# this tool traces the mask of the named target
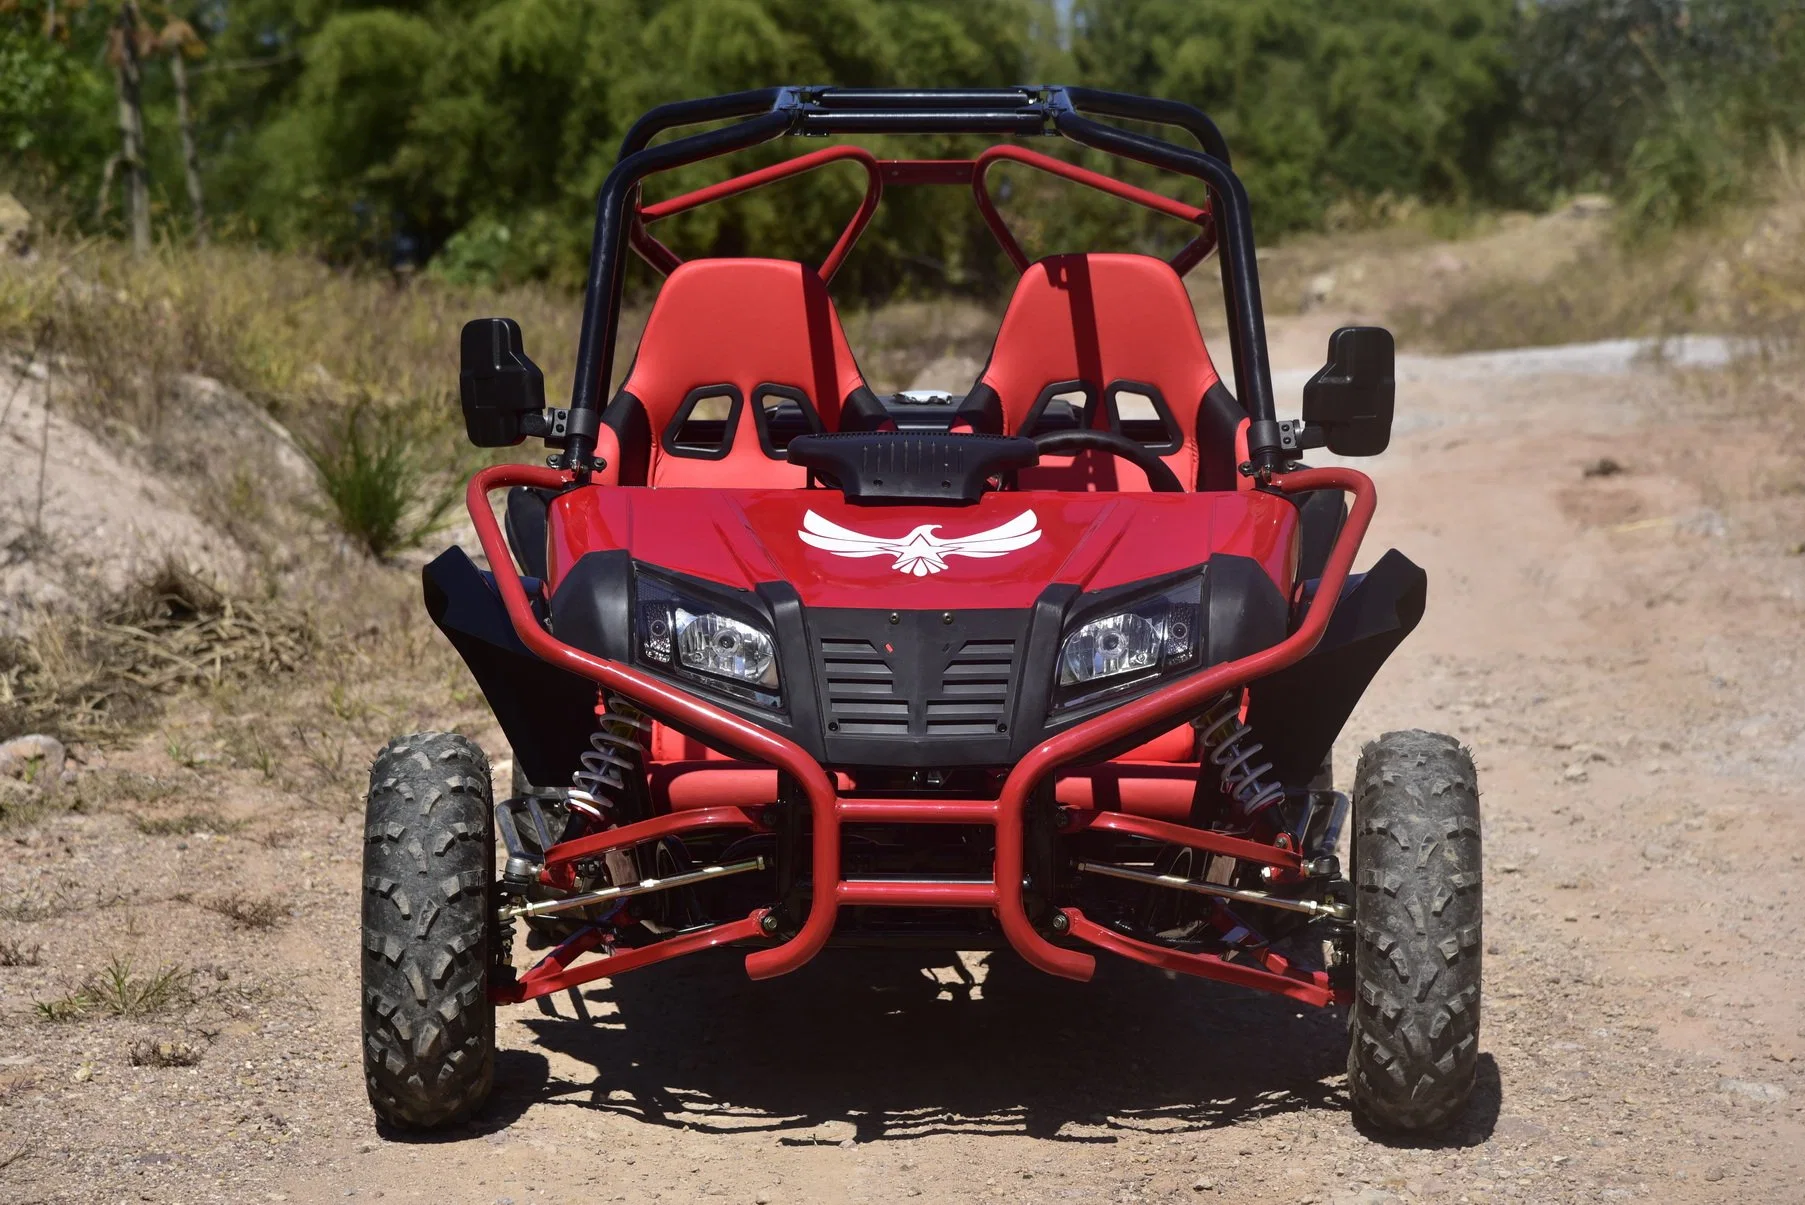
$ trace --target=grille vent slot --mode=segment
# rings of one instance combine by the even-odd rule
[[[910,702],[896,693],[894,673],[884,654],[869,641],[860,639],[824,639],[820,646],[828,699],[829,719],[837,724],[837,732],[848,735],[909,735]]]
[[[972,640],[964,643],[948,662],[937,692],[926,701],[926,726],[928,734],[944,736],[994,734],[1005,717],[1014,663],[1015,645],[1011,640]]]

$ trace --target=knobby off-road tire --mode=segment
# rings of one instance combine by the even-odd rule
[[[1427,1131],[1446,1124],[1459,1114],[1472,1091],[1477,1063],[1481,996],[1482,918],[1482,845],[1476,772],[1470,755],[1450,736],[1414,730],[1386,734],[1364,748],[1356,771],[1352,860],[1356,899],[1355,998],[1350,1014],[1349,1090],[1357,1117],[1386,1131]]]
[[[492,1089],[496,1014],[486,992],[497,926],[493,913],[494,838],[492,832],[490,767],[482,751],[465,737],[428,732],[397,739],[379,753],[371,769],[364,846],[362,997],[363,1058],[369,1098],[379,1119],[401,1129],[424,1130],[460,1123],[476,1113]]]

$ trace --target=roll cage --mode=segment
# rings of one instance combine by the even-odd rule
[[[683,261],[647,229],[655,221],[834,161],[857,161],[868,174],[865,196],[818,270],[830,279],[871,219],[886,185],[969,185],[983,218],[1018,271],[1029,262],[989,196],[987,174],[998,161],[1020,162],[1199,226],[1199,233],[1168,261],[1181,275],[1219,248],[1231,356],[1242,403],[1251,419],[1247,439],[1250,467],[1263,478],[1281,470],[1295,445],[1276,415],[1248,198],[1230,167],[1228,147],[1214,123],[1194,106],[1067,85],[970,90],[912,90],[795,86],[762,89],[663,105],[643,115],[625,135],[617,163],[600,190],[562,465],[582,477],[592,469],[605,392],[614,368],[627,253],[633,251],[667,275]],[[998,145],[971,160],[882,160],[858,146],[832,146],[652,205],[640,204],[640,185],[651,175],[793,135],[822,136],[860,134],[982,134],[1055,137],[1203,181],[1210,204],[1201,209],[1011,144]],[[1196,139],[1198,151],[1098,120],[1102,116],[1182,129]],[[652,145],[661,133],[715,121],[729,123]]]

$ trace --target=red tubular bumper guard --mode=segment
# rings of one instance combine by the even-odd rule
[[[1273,484],[1286,493],[1333,488],[1352,494],[1351,508],[1299,630],[1277,645],[1163,687],[1050,738],[1030,751],[1008,774],[998,800],[841,799],[834,779],[800,746],[626,665],[598,657],[557,640],[537,623],[488,500],[490,491],[516,485],[558,489],[572,482],[568,472],[511,464],[482,469],[468,484],[467,505],[513,627],[533,653],[659,715],[688,724],[725,750],[775,766],[800,786],[811,812],[813,896],[806,921],[789,940],[747,954],[746,969],[753,979],[781,975],[804,965],[827,944],[842,904],[992,908],[1014,951],[1042,971],[1082,981],[1094,974],[1094,956],[1050,941],[1030,923],[1022,898],[1025,811],[1036,786],[1056,770],[1119,738],[1178,720],[1230,690],[1297,662],[1319,643],[1374,512],[1377,492],[1367,475],[1345,468],[1308,469],[1277,475]],[[995,824],[996,846],[993,882],[845,882],[840,867],[840,826],[844,822]],[[1262,967],[1168,949],[1119,934],[1067,907],[1064,926],[1071,937],[1151,965],[1276,992],[1306,1003],[1327,1004],[1338,999],[1323,974],[1290,967],[1276,955],[1267,955]],[[762,909],[745,918],[576,967],[569,964],[593,946],[557,950],[516,984],[497,989],[497,1000],[518,1001],[712,946],[761,936]],[[1104,828],[1295,870],[1299,856],[1292,850],[1116,812],[1073,812],[1074,827]],[[548,868],[697,826],[763,828],[762,817],[746,809],[726,807],[654,818],[560,845],[548,852]]]

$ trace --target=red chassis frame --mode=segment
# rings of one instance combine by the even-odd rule
[[[1305,469],[1277,475],[1270,484],[1284,494],[1333,488],[1352,495],[1351,507],[1301,624],[1288,638],[1264,650],[1172,683],[1047,739],[1011,769],[996,800],[842,798],[834,778],[799,745],[626,665],[598,657],[556,639],[538,624],[489,501],[492,490],[515,486],[563,489],[575,483],[570,472],[505,463],[480,471],[469,482],[466,503],[512,625],[532,653],[658,716],[681,721],[720,747],[779,769],[804,793],[811,814],[813,895],[806,920],[790,939],[747,954],[746,971],[757,980],[801,968],[828,943],[841,905],[989,908],[1010,944],[1031,966],[1082,982],[1095,972],[1093,955],[1049,940],[1029,920],[1022,897],[1026,809],[1036,786],[1057,770],[1124,736],[1178,721],[1224,693],[1299,661],[1320,641],[1375,510],[1376,488],[1365,474],[1346,468]],[[990,883],[846,880],[841,873],[840,825],[849,822],[995,825],[995,869]],[[714,946],[765,938],[766,909],[746,917],[579,964],[602,940],[593,928],[568,940],[514,982],[491,986],[495,1002],[519,1002]],[[1143,942],[1104,927],[1072,907],[1057,912],[1052,927],[1077,940],[1153,966],[1281,994],[1307,1004],[1325,1005],[1346,1000],[1324,973],[1297,969],[1270,952],[1259,967]],[[1099,828],[1254,861],[1294,875],[1301,857],[1281,840],[1271,845],[1118,812],[1070,810],[1070,828]],[[553,846],[546,854],[548,876],[579,859],[700,827],[764,829],[762,809],[719,807],[659,816]]]

